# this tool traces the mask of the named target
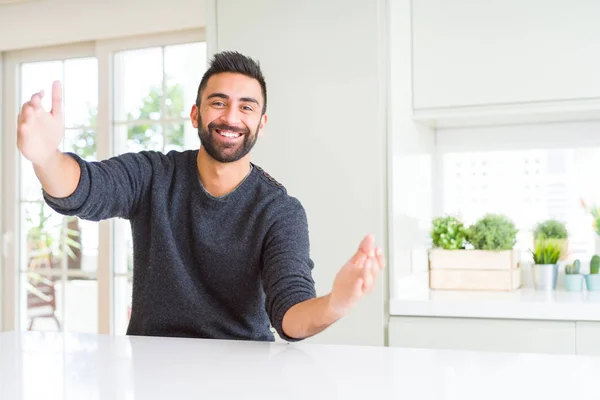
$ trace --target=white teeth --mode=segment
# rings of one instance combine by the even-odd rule
[[[232,138],[236,138],[240,136],[240,134],[235,132],[225,131],[219,131],[219,134],[226,137]]]

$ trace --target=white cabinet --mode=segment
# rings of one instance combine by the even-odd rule
[[[582,101],[588,106],[590,101],[600,101],[600,23],[600,2],[596,0],[578,0],[576,4],[567,0],[489,0],[483,1],[445,0],[421,0],[413,2],[413,59],[414,109],[419,110],[490,106],[500,108],[517,104],[528,107],[532,103],[549,103],[564,102],[571,107],[573,101]]]
[[[600,322],[590,321],[563,321],[508,319],[431,317],[413,317],[391,316],[389,323],[389,347],[396,347],[446,349],[507,352],[558,354],[574,354],[590,356],[600,356]]]
[[[543,321],[469,318],[406,317],[391,317],[389,325],[389,346],[394,347],[453,349],[484,351],[513,352],[557,354],[575,354],[577,349],[576,336],[576,323],[571,321]]]
[[[576,322],[577,330],[577,354],[596,356],[600,356],[600,322]]]

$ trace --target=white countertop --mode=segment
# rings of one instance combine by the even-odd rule
[[[527,399],[599,399],[597,379],[600,374],[600,358],[562,355],[523,354],[349,346],[221,341],[211,340],[63,334],[26,332],[0,334],[0,395],[2,399],[18,400],[85,399],[133,399],[138,400],[171,399],[297,399],[308,400],[327,399],[411,399],[510,400]]]
[[[398,316],[456,317],[463,318],[488,318],[578,321],[600,321],[600,292],[568,292],[559,286],[555,292],[542,292],[526,287],[513,292],[490,292],[429,290],[426,284],[422,284],[415,279],[398,285],[393,298],[390,302],[390,314]]]

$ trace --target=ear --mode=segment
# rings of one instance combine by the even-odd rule
[[[258,131],[258,137],[260,137],[261,136],[265,125],[266,125],[268,118],[267,114],[265,113],[261,118],[261,120]]]
[[[193,126],[194,128],[198,129],[198,115],[199,111],[198,107],[194,104],[192,107],[190,114],[190,118]]]

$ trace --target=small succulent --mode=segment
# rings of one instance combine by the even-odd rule
[[[598,274],[600,269],[600,256],[598,255],[593,255],[590,261],[590,274]]]
[[[580,264],[581,266],[580,260],[577,259],[571,264],[566,265],[565,269],[565,273],[570,275],[574,275],[579,274],[580,268]]]
[[[538,241],[535,246],[534,250],[530,251],[533,257],[534,264],[541,265],[556,264],[560,258],[561,254],[561,249],[559,245],[550,241]]]
[[[432,222],[432,226],[431,235],[433,247],[448,250],[453,250],[464,249],[467,239],[467,229],[461,221],[455,216],[436,217]]]

